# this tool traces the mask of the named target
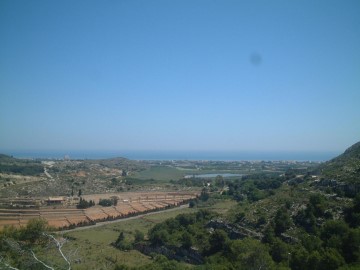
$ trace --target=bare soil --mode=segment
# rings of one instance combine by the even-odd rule
[[[190,199],[194,198],[199,194],[192,192],[129,192],[127,193],[114,193],[86,195],[82,197],[87,200],[94,200],[97,204],[100,199],[107,199],[114,197],[118,197],[118,203],[116,206],[104,207],[98,205],[85,209],[78,209],[74,206],[61,205],[41,207],[38,209],[0,209],[0,229],[6,226],[12,225],[16,227],[25,226],[30,219],[37,218],[43,218],[48,221],[49,225],[56,228],[66,228],[94,224],[98,222],[107,221],[123,218],[130,216],[157,210],[165,209],[172,206],[176,206]]]

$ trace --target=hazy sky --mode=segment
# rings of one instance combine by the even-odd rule
[[[1,0],[0,6],[0,150],[84,150],[257,150],[293,150],[336,151],[341,150],[360,140],[360,1],[288,1],[241,1],[181,0],[55,1]]]

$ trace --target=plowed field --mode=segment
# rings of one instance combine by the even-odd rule
[[[116,206],[104,207],[97,205],[93,207],[85,209],[77,209],[73,207],[42,207],[38,209],[0,209],[0,230],[5,226],[12,225],[16,227],[25,226],[30,219],[42,217],[47,220],[49,225],[58,228],[63,228],[71,226],[78,226],[90,224],[103,221],[116,219],[149,211],[160,210],[170,206],[176,206],[187,200],[191,199],[199,195],[195,193],[162,193],[158,192],[156,193],[134,193],[102,194],[86,195],[82,197],[87,200],[94,200],[97,204],[99,200],[114,197],[118,197],[118,202]]]

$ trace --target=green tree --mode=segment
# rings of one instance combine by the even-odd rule
[[[144,233],[138,230],[135,230],[135,241],[134,239],[135,243],[136,243],[140,242],[144,240]]]
[[[226,233],[222,230],[215,230],[211,235],[209,239],[210,247],[209,254],[213,254],[220,251],[224,250],[228,237]]]
[[[356,228],[358,229],[351,229],[347,235],[343,239],[342,248],[342,252],[343,256],[348,263],[356,262],[360,262],[360,228]]]
[[[296,224],[301,226],[309,233],[311,233],[316,234],[318,230],[316,226],[316,219],[315,215],[314,215],[311,207],[308,207],[304,210],[299,211],[299,212],[294,219],[294,220]]]
[[[286,262],[287,263],[289,259],[290,249],[288,245],[278,238],[276,238],[272,244],[270,249],[270,253],[272,257],[273,260],[278,263],[282,262]]]
[[[115,202],[111,199],[99,199],[99,203],[98,204],[102,206],[107,207],[112,206],[114,203]]]
[[[43,234],[47,229],[47,222],[45,219],[39,218],[35,218],[37,219],[30,219],[26,226],[22,231],[21,234],[21,239],[27,241],[29,241],[31,244],[39,242],[42,242],[45,238]]]
[[[248,198],[251,202],[254,202],[265,198],[266,196],[266,192],[263,191],[258,189],[259,188],[251,187],[248,192],[247,194]]]
[[[286,208],[282,207],[284,208],[281,208],[277,211],[274,222],[275,224],[275,234],[279,236],[282,233],[289,229],[291,225],[292,224],[291,219]]]
[[[223,176],[219,175],[217,175],[215,179],[215,185],[218,187],[223,188],[225,186],[225,182]]]
[[[290,260],[290,266],[292,270],[301,270],[310,269],[312,268],[308,268],[308,262],[309,254],[305,248],[301,245],[297,244],[299,245],[295,245],[292,250]]]
[[[345,222],[341,221],[327,221],[322,228],[321,233],[321,238],[324,242],[324,246],[334,248],[338,250],[341,250],[342,243],[344,242],[347,236],[350,231],[348,226]]]
[[[333,270],[337,269],[341,266],[345,264],[344,258],[341,255],[336,249],[332,248],[326,248],[322,255],[322,259],[320,265],[319,270]]]
[[[186,231],[184,231],[181,237],[182,248],[183,247],[187,249],[191,248],[193,244],[194,240],[191,234]]]
[[[226,255],[232,263],[235,270],[236,269],[256,270],[261,269],[274,269],[274,263],[270,255],[267,247],[260,242],[256,240],[250,238],[246,238],[243,240],[235,240],[230,242],[228,251],[227,251]]]
[[[313,209],[313,213],[316,217],[320,217],[323,216],[326,208],[325,199],[325,197],[319,194],[315,194],[310,196],[308,207],[310,207]]]
[[[91,200],[90,201],[86,201],[86,200],[80,197],[79,204],[78,202],[77,208],[80,209],[85,209],[95,205],[95,202]]]
[[[272,244],[275,240],[275,233],[274,226],[271,222],[266,228],[264,232],[264,236],[262,240],[264,244],[265,243]]]
[[[349,208],[345,210],[345,219],[349,224],[350,226],[355,228],[360,226],[360,193],[358,193],[353,200],[353,205]]]
[[[203,188],[199,198],[201,201],[207,201],[209,198],[209,194],[206,189],[207,188]]]
[[[317,251],[319,251],[322,247],[322,242],[320,238],[315,235],[305,234],[304,234],[300,236],[301,244],[305,247],[308,252]]]
[[[152,245],[159,246],[164,245],[168,242],[170,237],[169,238],[169,233],[164,229],[158,229],[151,231],[149,235],[149,239]]]
[[[119,199],[117,196],[112,196],[111,199],[113,205],[116,206],[117,206]]]
[[[125,236],[124,232],[120,232],[120,233],[115,243],[116,244],[120,242],[123,242],[125,240]]]
[[[126,241],[124,232],[120,232],[120,233],[115,243],[114,244],[115,247],[121,250],[127,250],[131,249],[131,244]]]
[[[307,265],[307,269],[319,269],[321,266],[321,262],[322,258],[320,252],[316,250],[315,250],[311,252],[308,258]]]
[[[194,224],[196,220],[195,219],[194,215],[190,214],[181,214],[179,215],[174,219],[177,220],[180,226],[187,227],[189,225]]]
[[[189,208],[194,208],[196,205],[196,201],[194,200],[190,200],[189,204]]]

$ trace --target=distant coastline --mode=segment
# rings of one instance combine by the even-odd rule
[[[13,156],[17,158],[50,159],[62,159],[66,156],[72,159],[102,159],[118,157],[122,157],[134,160],[198,160],[221,161],[240,161],[244,160],[251,161],[259,160],[270,161],[288,160],[297,161],[312,161],[316,162],[329,160],[338,155],[340,152],[312,152],[308,151],[300,152],[290,152],[281,151],[275,152],[239,151],[128,151],[62,151],[15,151],[0,151],[1,153]]]

